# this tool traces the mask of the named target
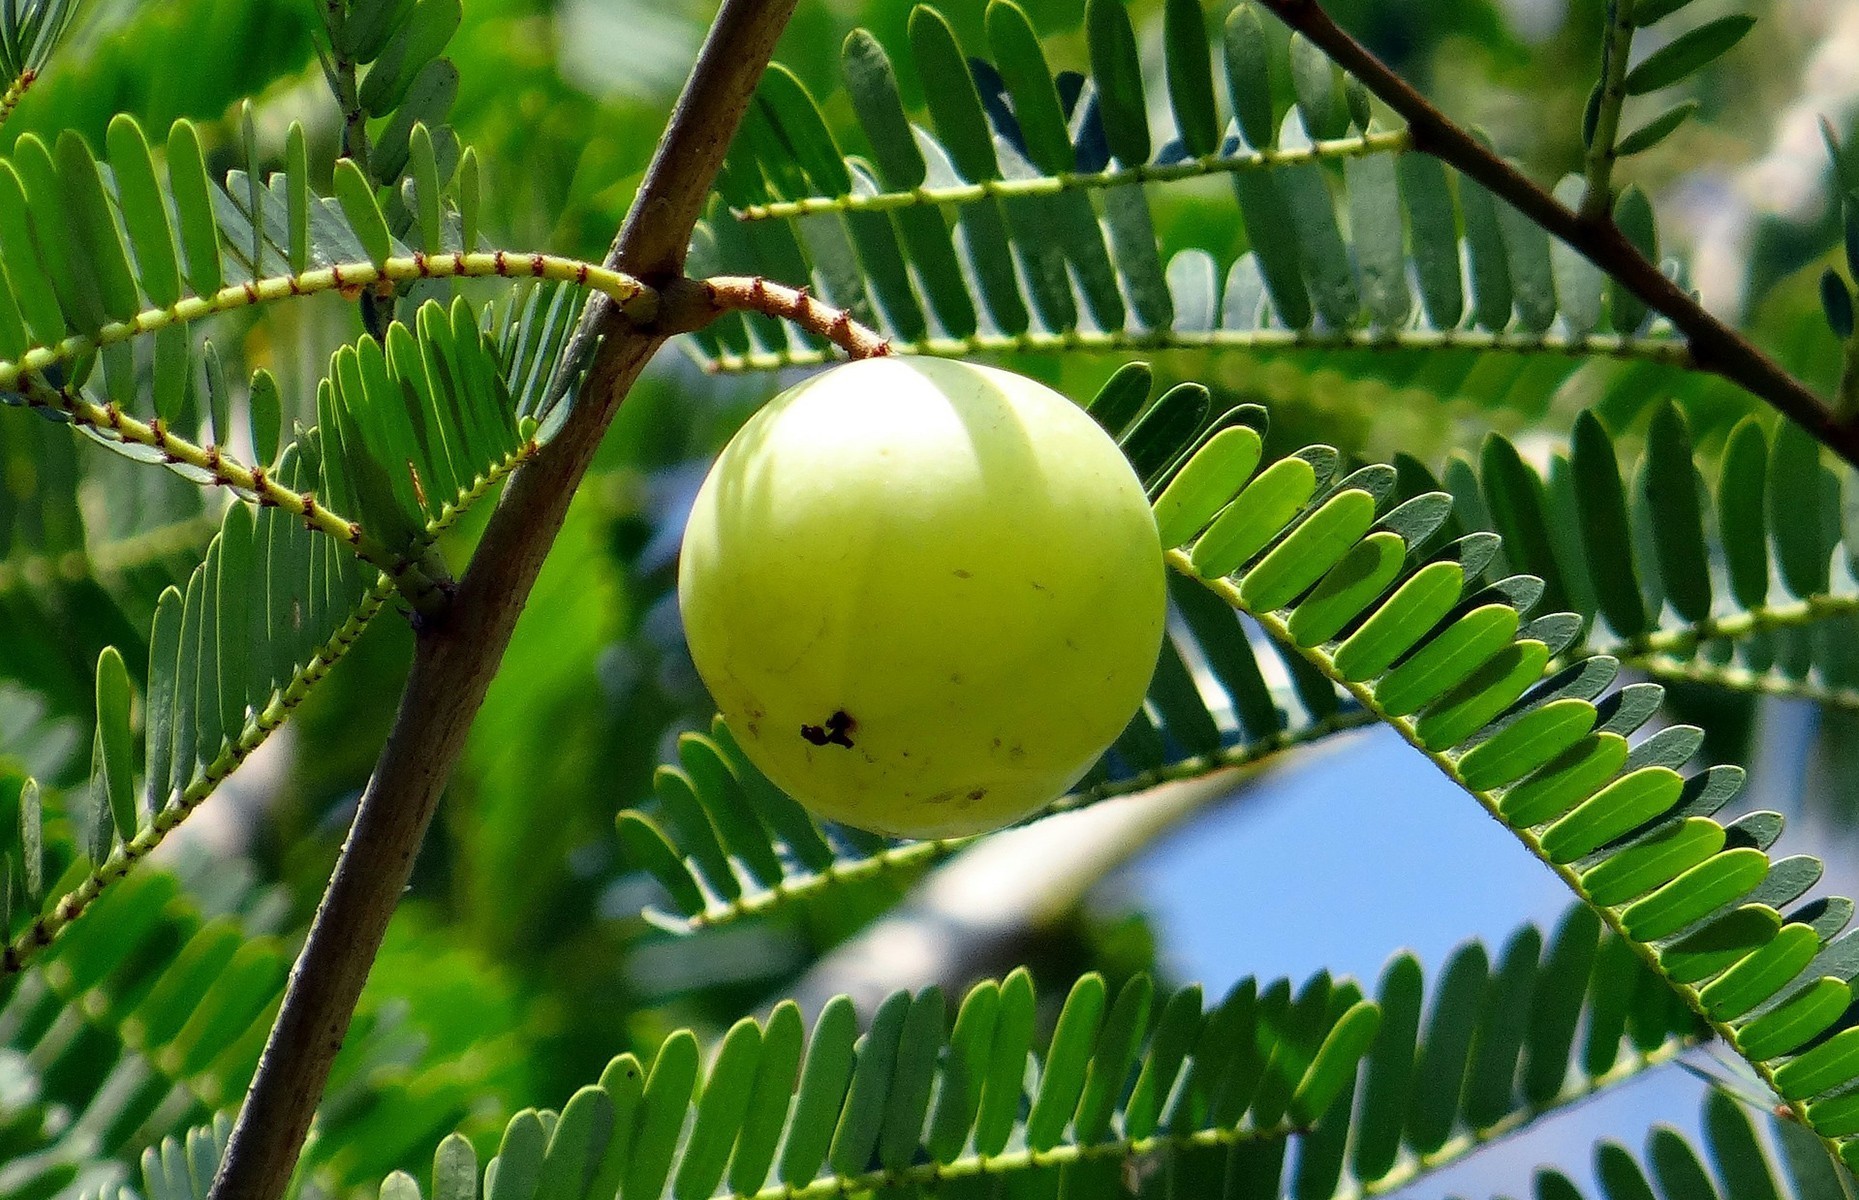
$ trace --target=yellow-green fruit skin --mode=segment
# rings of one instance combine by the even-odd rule
[[[1139,706],[1157,661],[1165,614],[1164,567],[1154,518],[1140,483],[1118,447],[1080,408],[1044,385],[1007,372],[953,361],[883,357],[849,363],[813,377],[772,400],[726,447],[696,496],[683,544],[678,593],[692,658],[746,754],[770,779],[823,818],[894,836],[937,839],[986,832],[1024,818],[1065,793],[1117,737]]]

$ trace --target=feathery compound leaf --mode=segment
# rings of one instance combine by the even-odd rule
[[[847,106],[794,103],[799,86],[777,67],[769,72],[719,188],[745,227],[698,235],[716,246],[715,265],[806,286],[881,328],[897,351],[951,355],[1069,349],[1129,350],[1149,346],[1232,347],[1311,363],[1313,354],[1351,376],[1435,381],[1435,349],[1465,346],[1464,363],[1489,362],[1473,390],[1531,371],[1533,388],[1571,369],[1542,352],[1575,345],[1629,358],[1675,356],[1667,335],[1641,337],[1645,311],[1628,312],[1607,335],[1601,277],[1519,214],[1465,180],[1457,191],[1432,159],[1406,153],[1406,131],[1370,131],[1362,91],[1309,42],[1293,42],[1290,78],[1273,90],[1283,51],[1254,5],[1234,7],[1221,28],[1226,87],[1243,138],[1220,142],[1205,14],[1193,0],[1163,6],[1163,69],[1144,80],[1129,14],[1118,0],[1089,5],[1083,30],[1095,77],[1055,76],[1025,14],[1004,0],[988,7],[989,59],[966,59],[946,20],[921,5],[910,15],[910,63],[897,62],[897,75],[919,80],[935,140],[913,126],[870,34],[852,36]],[[1211,174],[1231,174],[1236,204],[1203,209],[1207,244],[1245,244],[1246,252],[1226,269],[1198,247],[1167,254],[1149,207],[1158,187]],[[824,361],[826,348],[765,329],[746,347],[732,325],[694,335],[692,351],[708,368],[737,372]],[[873,165],[843,158],[823,115],[852,110],[876,149]],[[1276,149],[1281,94],[1294,95],[1313,143]],[[1461,281],[1470,260],[1478,327],[1463,327]],[[1167,112],[1174,127],[1150,139],[1148,113]],[[1409,274],[1420,282],[1425,319],[1417,324]]]
[[[1787,1069],[1798,1116],[1814,1120],[1803,1101],[1850,1086],[1859,1070],[1859,1052],[1842,1039],[1859,962],[1803,921],[1784,935],[1778,909],[1794,903],[1820,876],[1819,862],[1803,856],[1776,862],[1766,852],[1781,828],[1775,814],[1754,814],[1725,827],[1710,818],[1740,787],[1742,771],[1719,767],[1688,778],[1677,771],[1698,750],[1699,732],[1676,725],[1632,746],[1626,740],[1657,707],[1659,688],[1639,683],[1597,698],[1618,667],[1609,659],[1531,689],[1548,661],[1547,645],[1528,636],[1561,620],[1551,616],[1524,628],[1521,614],[1544,590],[1527,576],[1498,581],[1448,620],[1442,607],[1413,622],[1414,633],[1349,669],[1344,655],[1384,617],[1424,573],[1459,565],[1444,558],[1421,564],[1341,648],[1297,633],[1301,612],[1322,612],[1330,594],[1280,583],[1274,557],[1295,544],[1347,490],[1335,498],[1305,497],[1247,561],[1218,576],[1197,569],[1197,543],[1170,552],[1170,562],[1258,621],[1273,639],[1349,690],[1443,767],[1546,862],[1564,868],[1578,896],[1622,938],[1614,958],[1644,958],[1660,977],[1643,1000],[1619,995],[1590,1018],[1586,1069],[1604,1073],[1616,1059],[1622,1031],[1644,1046],[1651,1005],[1709,1015],[1751,1064],[1773,1070],[1784,1057],[1811,1049]],[[1434,1090],[1415,1100],[1418,1126],[1409,1143],[1424,1154],[1445,1144],[1468,1054],[1512,1062],[1510,1047],[1529,1035],[1504,1029],[1472,1047],[1470,998],[1492,977],[1515,988],[1523,959],[1509,960],[1491,977],[1481,954],[1454,963],[1433,1026],[1417,1075]],[[1699,562],[1700,580],[1684,605],[1702,617],[1711,608],[1697,484],[1682,421],[1669,407],[1656,418],[1649,439],[1648,489],[1674,491],[1693,507],[1669,509],[1660,529],[1663,574]],[[1777,466],[1815,489],[1793,507],[1817,519],[1826,511],[1817,452]],[[1803,537],[1797,583],[1809,592],[1826,585],[1807,560],[1825,564],[1832,547]],[[1518,496],[1538,478],[1511,455],[1486,458]],[[1612,464],[1613,449],[1598,425],[1583,424],[1577,453]],[[1618,476],[1590,465],[1584,491],[1621,501]],[[1481,1121],[1506,1110],[1509,1088],[1474,1092]],[[1374,545],[1365,525],[1337,557]],[[1817,1132],[1835,1147],[1850,1131],[1839,1122]],[[1510,1013],[1515,1003],[1493,1002],[1493,1013]],[[1804,964],[1810,982],[1795,984]]]

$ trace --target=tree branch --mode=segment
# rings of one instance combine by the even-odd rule
[[[419,625],[415,656],[392,729],[301,953],[213,1186],[210,1200],[276,1200],[285,1188],[366,978],[449,776],[574,493],[623,397],[667,335],[663,329],[631,326],[605,299],[589,306],[578,334],[602,338],[576,404],[558,437],[515,474],[446,610]],[[680,277],[690,235],[726,150],[797,0],[724,0],[606,264],[649,280]]]
[[[1587,222],[1461,128],[1334,22],[1316,0],[1259,0],[1268,9],[1315,44],[1407,121],[1415,146],[1475,180],[1581,254],[1674,325],[1688,341],[1695,366],[1734,382],[1790,418],[1849,463],[1859,466],[1859,424],[1843,424],[1821,398],[1737,331],[1707,312],[1698,301],[1650,262],[1612,222]]]

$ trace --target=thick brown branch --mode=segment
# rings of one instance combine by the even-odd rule
[[[400,708],[302,952],[211,1193],[211,1200],[274,1200],[282,1194],[366,978],[448,778],[573,495],[619,403],[666,335],[662,330],[632,327],[613,305],[590,304],[581,329],[603,338],[571,415],[557,438],[514,476],[449,606],[438,618],[422,623]],[[607,264],[637,276],[663,278],[680,273],[690,234],[731,140],[796,0],[725,0]]]
[[[1580,253],[1669,321],[1687,340],[1696,366],[1733,382],[1785,414],[1850,463],[1859,465],[1859,424],[1842,423],[1822,399],[1733,328],[1711,315],[1694,297],[1662,273],[1608,220],[1584,220],[1455,123],[1328,17],[1318,0],[1259,0],[1266,7],[1324,51],[1406,121],[1416,147],[1474,179]]]

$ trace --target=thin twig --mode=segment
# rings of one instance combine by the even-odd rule
[[[0,97],[0,125],[9,119],[37,78],[38,74],[32,67],[24,68]]]
[[[1595,264],[1620,285],[1665,317],[1688,339],[1696,366],[1737,384],[1786,415],[1848,462],[1859,466],[1859,423],[1842,423],[1819,396],[1734,329],[1705,310],[1697,299],[1660,271],[1610,222],[1587,222],[1452,121],[1333,21],[1316,0],[1259,0],[1289,26],[1304,35],[1407,121],[1416,149],[1436,157],[1482,185]]]
[[[841,348],[854,360],[891,354],[890,344],[883,336],[854,320],[850,313],[819,301],[806,290],[776,283],[760,276],[716,276],[701,281],[707,298],[717,314],[730,311],[751,311],[787,320]]]
[[[1621,114],[1626,96],[1623,84],[1631,51],[1634,30],[1633,15],[1636,0],[1609,0],[1607,26],[1603,36],[1601,65],[1593,125],[1589,131],[1585,168],[1586,184],[1579,212],[1581,219],[1591,222],[1610,221],[1613,207],[1612,169],[1617,160],[1616,149]]]
[[[529,594],[576,490],[619,404],[668,333],[658,326],[636,326],[602,297],[586,309],[576,342],[600,339],[583,385],[561,433],[513,476],[450,603],[440,617],[420,623],[413,662],[395,721],[299,958],[210,1194],[210,1200],[277,1200],[285,1188],[375,955],[412,870],[419,847]],[[724,0],[606,265],[652,284],[681,279],[689,239],[729,144],[797,0]]]

